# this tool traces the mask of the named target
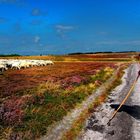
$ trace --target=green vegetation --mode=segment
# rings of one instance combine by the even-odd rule
[[[115,80],[112,85],[110,85],[107,89],[105,93],[104,93],[100,96],[96,98],[96,99],[90,107],[89,105],[89,108],[83,112],[80,116],[72,125],[71,129],[66,132],[63,136],[62,140],[72,140],[77,139],[75,138],[79,135],[83,128],[85,124],[86,119],[95,111],[96,107],[102,104],[106,100],[108,96],[114,88],[121,84],[122,80],[121,82],[121,79],[124,73],[124,71],[123,71],[126,67],[127,66],[123,66],[120,70],[115,79]],[[96,78],[99,76],[97,75],[95,76],[93,77]]]
[[[22,104],[24,103],[24,106],[21,106],[21,108],[24,113],[22,117],[22,122],[20,122],[13,120],[16,122],[12,127],[12,128],[9,133],[13,134],[18,135],[20,139],[31,139],[41,136],[39,135],[43,135],[47,132],[47,128],[51,125],[60,120],[72,109],[76,106],[76,104],[80,103],[88,96],[94,91],[104,82],[109,78],[111,77],[114,71],[114,69],[113,69],[109,67],[106,68],[98,71],[96,75],[91,75],[89,76],[87,81],[83,83],[84,82],[81,82],[77,84],[76,83],[71,87],[66,89],[61,87],[60,83],[58,83],[48,82],[37,87],[33,90],[33,88],[30,92],[28,89],[28,93],[24,91],[22,94],[23,94],[22,98],[18,99],[17,98],[18,107],[20,102],[24,102]],[[7,129],[7,127],[5,130],[1,129],[1,134],[3,135]],[[12,102],[10,99],[8,102],[10,105],[10,101]],[[4,125],[4,121],[2,124]],[[79,78],[78,81],[76,82],[79,82]],[[5,126],[6,128],[6,123]]]
[[[13,57],[22,56],[18,54],[9,54],[3,55],[5,54],[0,54],[0,57]]]

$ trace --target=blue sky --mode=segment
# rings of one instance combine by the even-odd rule
[[[76,52],[117,51],[140,51],[140,0],[74,0],[0,0],[0,54],[5,54],[18,53],[24,55],[52,54],[63,54],[67,53]]]

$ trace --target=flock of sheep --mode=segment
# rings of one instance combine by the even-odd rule
[[[22,60],[14,59],[16,60],[10,59],[0,59],[0,72],[2,72],[9,69],[16,69],[27,68],[35,66],[40,66],[53,65],[54,63],[50,60]]]

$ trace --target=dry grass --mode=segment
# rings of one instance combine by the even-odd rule
[[[97,58],[86,55],[80,56],[40,56],[18,57],[17,59],[23,58],[24,59],[51,59],[57,61],[76,61],[74,62],[55,62],[55,64],[51,66],[41,67],[35,67],[27,69],[17,70],[9,70],[0,75],[0,101],[1,105],[0,108],[0,112],[3,117],[0,121],[0,139],[4,138],[8,139],[9,138],[17,137],[19,139],[34,139],[46,133],[48,127],[52,124],[62,119],[69,111],[75,107],[77,103],[80,103],[102,84],[111,76],[113,72],[118,66],[119,62],[93,62],[90,60],[96,59],[100,59],[102,58]],[[82,126],[81,124],[86,116],[86,115],[83,115],[78,122],[76,122],[75,132],[68,134],[68,137],[74,137],[80,130]],[[97,99],[95,103],[94,102],[94,107],[98,106],[102,102],[106,99],[106,94]],[[89,108],[87,115],[92,110]],[[129,59],[127,56],[121,59]],[[81,61],[83,62],[77,62],[77,60]],[[111,57],[106,59],[112,59]],[[120,58],[117,57],[115,60]],[[10,120],[7,119],[10,118]]]
[[[67,131],[63,136],[62,140],[72,140],[76,139],[76,138],[84,128],[85,124],[85,122],[91,115],[95,110],[98,106],[105,102],[108,96],[113,89],[117,86],[121,84],[121,76],[122,78],[124,71],[123,73],[123,69],[124,69],[128,66],[124,65],[118,74],[115,81],[114,80],[114,84],[109,86],[107,89],[107,91],[100,96],[96,98],[96,99],[90,107],[89,105],[89,108],[83,112],[80,116],[73,124],[70,130]]]
[[[55,56],[51,55],[41,56],[17,56],[13,57],[15,56],[11,57],[0,57],[0,59],[6,58],[9,59],[41,59],[46,60],[50,59],[48,60],[59,61],[71,61],[69,62],[73,61],[71,62],[76,61],[131,61],[131,59],[138,53],[101,53],[97,54],[89,54],[73,55],[63,55],[59,56],[61,55]]]
[[[10,70],[5,73],[1,77],[5,86],[1,86],[1,88],[8,92],[13,89],[13,93],[7,94],[1,94],[1,101],[3,105],[1,109],[7,110],[7,112],[2,111],[3,117],[1,124],[2,128],[1,133],[3,137],[6,128],[10,130],[12,125],[12,131],[10,131],[10,138],[14,135],[18,136],[21,140],[24,136],[24,138],[28,138],[32,139],[35,137],[39,137],[40,135],[44,135],[47,131],[47,127],[57,121],[61,120],[69,111],[75,107],[77,103],[80,103],[88,96],[98,87],[109,78],[112,74],[115,68],[118,66],[113,63],[102,63],[88,62],[84,62],[68,63],[63,62],[55,64],[54,66],[36,68],[26,69],[18,71],[14,71]],[[7,88],[7,83],[10,79],[10,88]],[[10,115],[10,121],[7,119]],[[8,112],[8,117],[6,115]],[[36,81],[33,83],[31,82]]]
[[[35,87],[40,84],[48,81],[52,81],[55,82],[65,80],[65,78],[79,75],[91,75],[95,74],[97,70],[99,70],[108,66],[115,67],[117,67],[118,66],[114,64],[116,63],[102,62],[62,62],[58,62],[54,64],[56,65],[51,66],[41,67],[35,67],[27,69],[17,70],[11,70],[7,71],[2,75],[0,75],[0,97],[6,97],[9,95],[11,95],[19,93],[21,94],[20,91],[24,91],[23,90]]]

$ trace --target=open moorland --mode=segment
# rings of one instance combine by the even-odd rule
[[[111,78],[118,67],[127,67],[135,57],[136,54],[132,53],[117,53],[113,54],[85,54],[77,55],[55,56],[26,56],[10,57],[0,58],[3,59],[31,59],[50,60],[54,62],[54,64],[45,66],[34,67],[17,70],[10,69],[0,74],[0,139],[35,139],[40,137],[46,134],[50,126],[61,120],[73,109],[79,104],[92,94],[102,85],[110,78]],[[120,76],[117,77],[120,78]]]
[[[71,55],[73,54],[65,55],[56,55],[40,56],[14,56],[14,55],[10,57],[6,56],[8,57],[0,57],[0,59],[6,58],[9,59],[36,59],[47,60],[49,59],[53,61],[131,61],[133,57],[137,54],[139,53],[135,52],[131,52],[129,53],[105,53],[89,54],[75,54]]]

